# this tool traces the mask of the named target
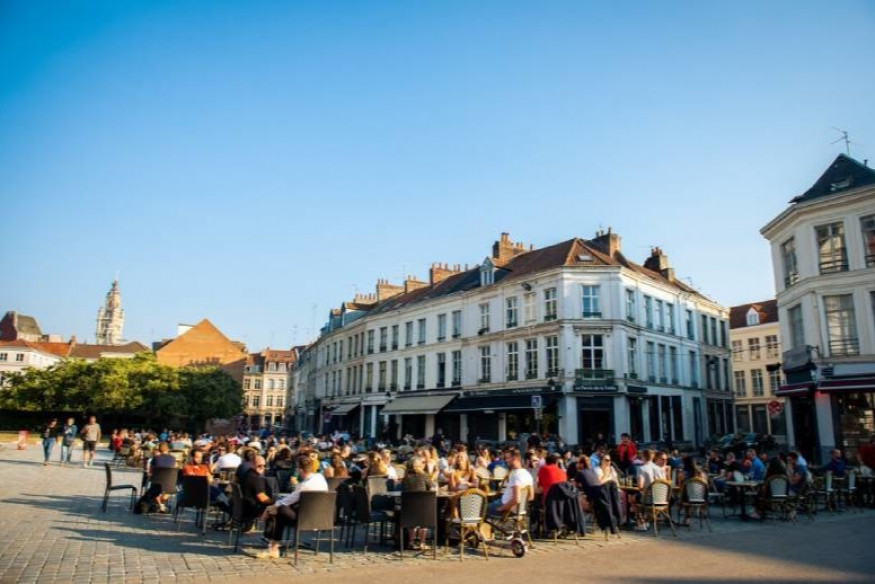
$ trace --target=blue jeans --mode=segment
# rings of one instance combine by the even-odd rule
[[[44,459],[44,463],[48,463],[50,459],[51,453],[55,443],[55,438],[43,438]]]
[[[61,444],[60,461],[70,463],[72,458],[73,445],[65,445],[63,441]]]
[[[489,503],[487,509],[486,516],[502,516],[503,514],[499,509],[502,504],[501,499],[496,499]]]

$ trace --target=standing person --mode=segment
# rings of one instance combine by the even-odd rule
[[[75,423],[74,418],[68,418],[62,432],[61,453],[60,462],[62,466],[66,463],[71,463],[73,447],[75,439],[78,433],[78,427]]]
[[[618,467],[625,473],[627,473],[637,455],[637,449],[636,445],[628,433],[622,433],[620,442],[617,447]]]
[[[83,443],[84,467],[88,467],[92,465],[96,449],[101,437],[101,430],[100,426],[96,421],[96,416],[90,416],[88,424],[82,429]]]
[[[48,466],[52,450],[58,435],[57,420],[58,419],[54,418],[47,423],[42,432],[42,441],[44,452],[44,468],[48,468]]]

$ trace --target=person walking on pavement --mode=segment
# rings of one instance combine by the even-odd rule
[[[52,450],[56,441],[58,434],[57,419],[53,417],[46,425],[42,433],[42,441],[44,452],[44,468],[48,468]]]
[[[90,416],[88,424],[83,428],[82,433],[83,439],[84,467],[88,467],[92,465],[96,449],[101,437],[101,430],[100,426],[96,421],[96,416]]]
[[[78,427],[75,423],[74,418],[68,418],[67,422],[63,428],[61,445],[60,464],[71,463],[73,447],[75,439],[78,433]]]

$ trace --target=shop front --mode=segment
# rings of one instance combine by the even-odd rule
[[[834,430],[834,444],[850,459],[854,459],[860,445],[867,442],[871,436],[875,435],[875,374],[842,378],[835,378],[821,381],[817,389],[829,396]]]
[[[435,418],[454,398],[456,394],[436,394],[421,392],[416,395],[402,395],[387,403],[382,409],[380,413],[385,419],[386,428],[394,429],[397,433],[394,438],[401,438],[405,435],[409,435],[416,439],[423,439],[431,436],[436,432]]]
[[[557,433],[559,420],[557,400],[562,391],[558,388],[524,388],[475,391],[467,391],[443,410],[442,415],[448,417],[454,417],[458,420],[459,436],[449,435],[455,440],[463,440],[470,444],[480,441],[516,441],[520,435],[537,432],[553,434]]]
[[[329,409],[325,405],[322,429],[323,433],[331,433],[335,431],[344,431],[352,435],[358,435],[360,430],[359,415],[360,402],[357,401],[353,402],[340,403]]]

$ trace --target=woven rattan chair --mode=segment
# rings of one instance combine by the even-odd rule
[[[447,521],[445,548],[449,552],[449,536],[454,527],[458,530],[459,538],[459,559],[463,560],[466,540],[469,536],[476,540],[483,550],[486,559],[489,558],[484,539],[480,532],[486,513],[488,498],[484,491],[477,489],[467,489],[459,494],[455,499],[455,505],[453,513]]]
[[[698,516],[700,530],[702,527],[703,520],[707,524],[709,531],[713,531],[710,524],[708,498],[709,500],[708,483],[704,479],[695,477],[689,479],[684,482],[682,490],[681,508],[686,512],[686,518],[691,519],[693,512]]]
[[[671,484],[665,480],[656,480],[647,488],[644,495],[643,512],[645,516],[649,514],[652,520],[654,528],[654,535],[658,538],[658,521],[660,517],[665,517],[668,522],[674,536],[676,537],[677,533],[670,515],[669,509],[670,509]]]

